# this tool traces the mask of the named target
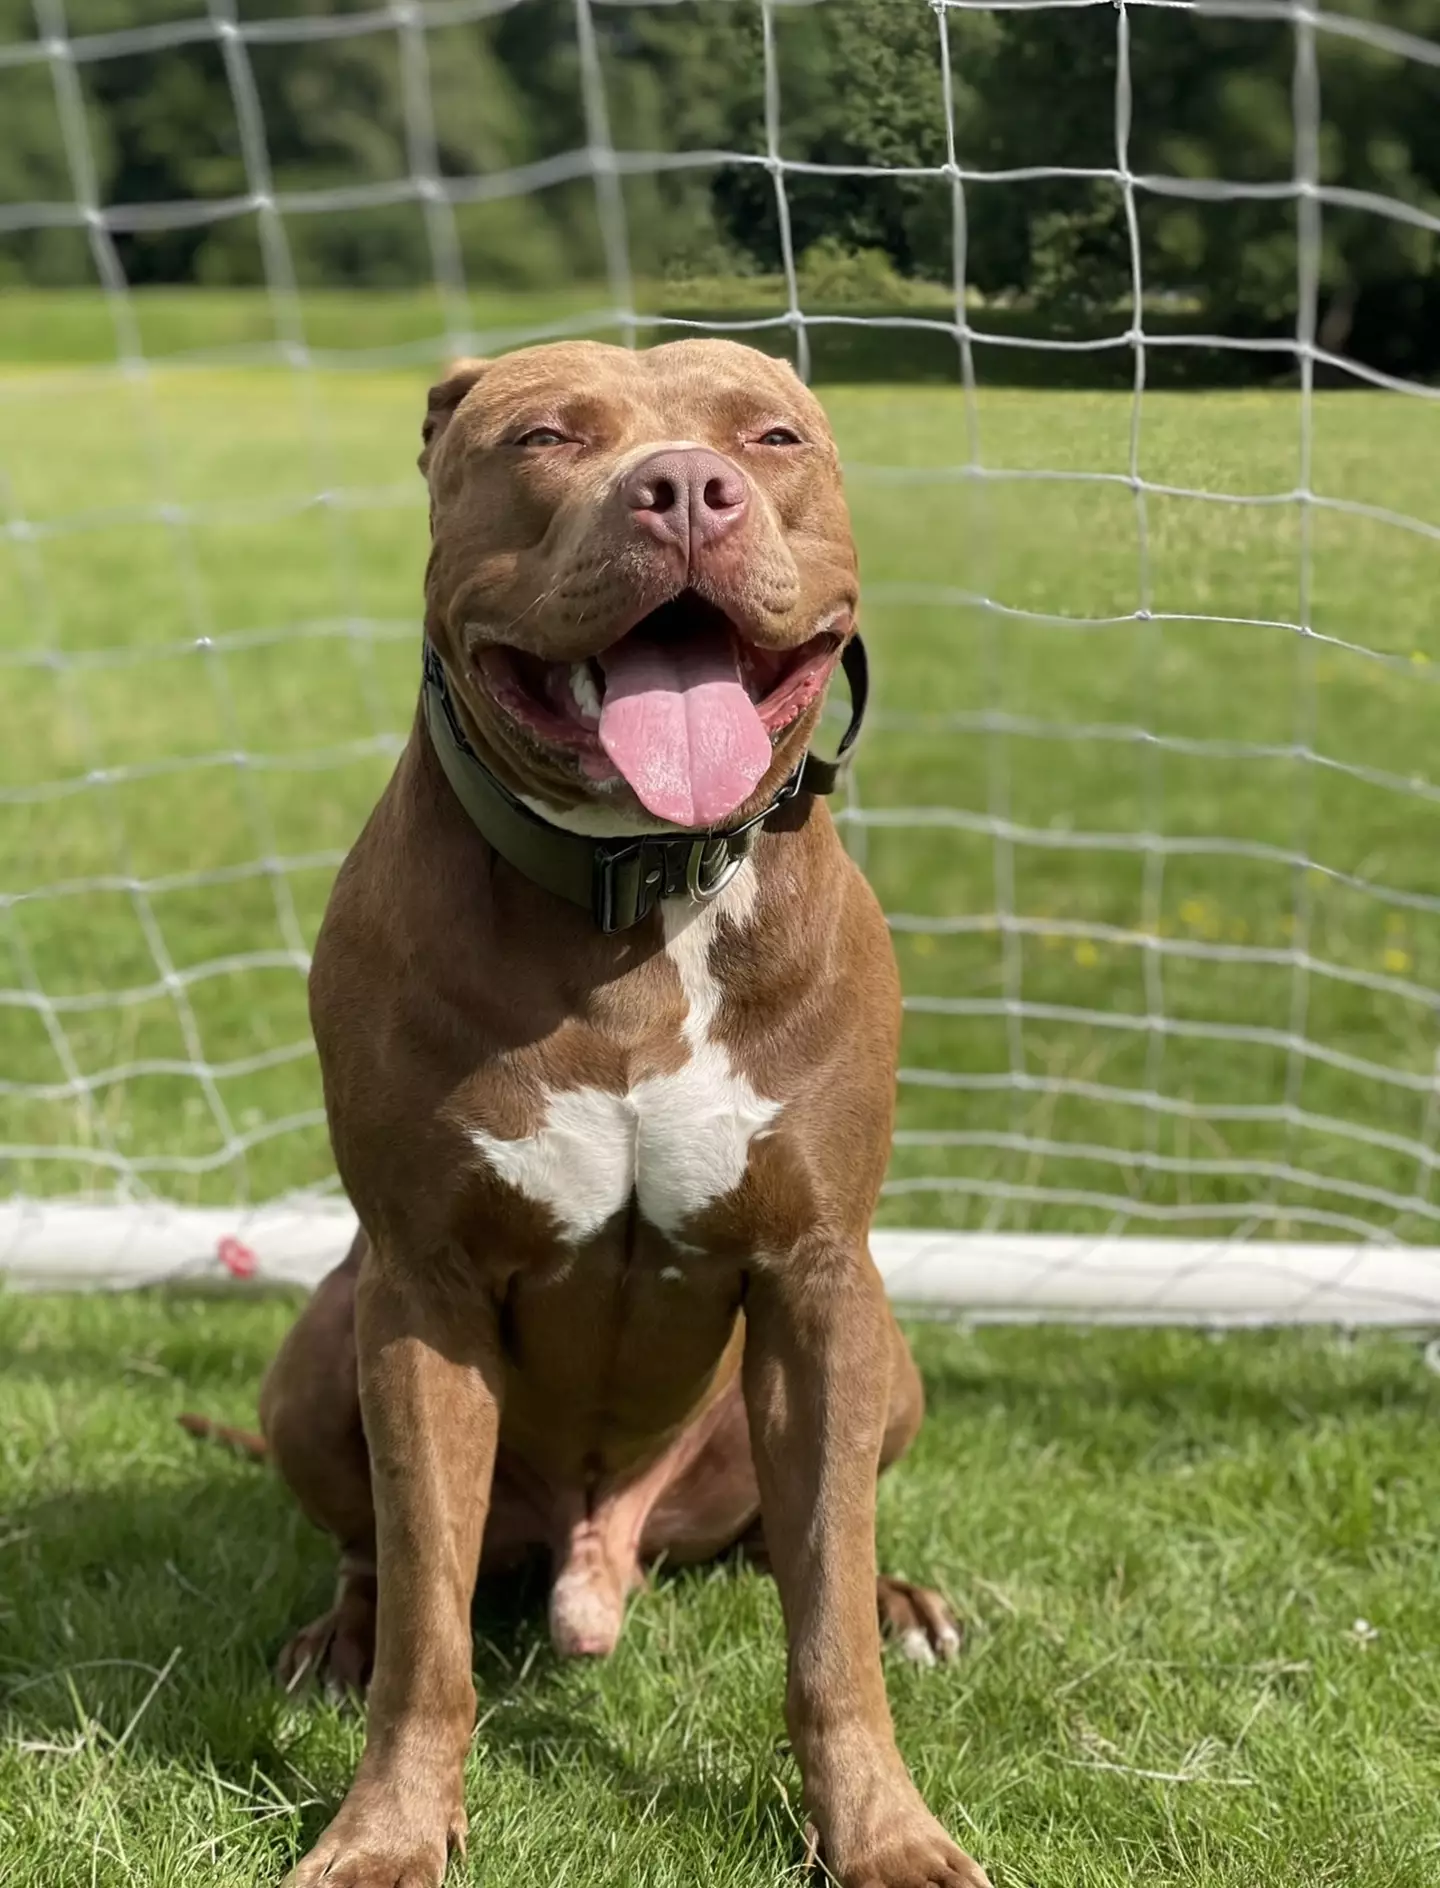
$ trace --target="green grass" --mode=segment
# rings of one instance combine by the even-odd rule
[[[435,291],[304,291],[286,305],[284,321],[277,319],[277,304],[263,289],[204,292],[181,287],[142,290],[129,298],[135,337],[147,358],[274,352],[283,340],[293,340],[296,312],[307,345],[321,356],[342,352],[353,359],[367,353],[410,352],[418,359],[434,359],[442,349],[448,308]],[[17,367],[114,362],[117,350],[116,305],[88,290],[17,290],[0,297],[0,361]],[[603,283],[575,285],[543,294],[489,290],[471,293],[464,304],[470,325],[477,333],[498,335],[595,318],[602,325],[613,302]]]
[[[959,1331],[926,1327],[915,1333],[932,1412],[913,1457],[883,1484],[880,1533],[885,1564],[944,1584],[967,1626],[970,1647],[956,1667],[928,1675],[892,1661],[889,1682],[901,1744],[931,1802],[1004,1888],[1426,1888],[1440,1876],[1439,1384],[1410,1346],[1385,1338],[1267,1337]],[[7,1888],[237,1888],[274,1881],[339,1800],[360,1745],[360,1727],[322,1704],[282,1699],[266,1670],[287,1632],[329,1602],[333,1558],[268,1472],[189,1442],[172,1420],[186,1406],[249,1420],[259,1374],[294,1309],[285,1302],[153,1297],[0,1303],[0,1882]],[[618,1656],[601,1667],[556,1666],[546,1649],[541,1588],[482,1594],[475,1642],[482,1717],[468,1776],[473,1861],[454,1878],[496,1888],[756,1888],[799,1879],[798,1776],[782,1742],[782,1634],[772,1585],[734,1566],[659,1578],[634,1604]]]
[[[120,348],[154,362],[223,365],[284,361],[306,352],[321,366],[367,367],[440,361],[449,352],[488,352],[542,334],[587,333],[610,340],[622,338],[614,293],[604,282],[572,282],[547,290],[471,289],[459,303],[430,289],[353,291],[305,288],[280,299],[261,289],[144,288],[128,295],[125,313],[92,291],[9,288],[0,297],[0,366],[111,364]],[[848,285],[802,273],[796,288],[806,314],[812,378],[821,384],[954,382],[953,289],[943,284],[895,279],[884,285]],[[1133,378],[1128,309],[1084,310],[987,303],[972,293],[968,303],[981,379],[993,384],[1127,389]],[[641,340],[663,339],[662,324],[774,324],[747,330],[744,339],[771,352],[790,353],[789,287],[781,275],[638,282],[632,287]],[[1153,348],[1148,369],[1149,385],[1199,387],[1261,384],[1291,371],[1285,357],[1259,357],[1222,345]],[[1152,336],[1190,335],[1207,324],[1202,310],[1167,303],[1144,308],[1145,331]],[[1107,345],[1063,354],[1013,343],[1057,337]]]
[[[1126,483],[966,479],[969,422],[959,389],[862,386],[825,391],[848,462],[879,697],[857,777],[867,815],[864,860],[891,913],[911,999],[890,1221],[974,1225],[992,1206],[1011,1228],[1104,1229],[1116,1198],[1180,1233],[1236,1224],[1253,1208],[1282,1233],[1372,1224],[1432,1237],[1430,1079],[1437,1050],[1433,742],[1440,642],[1433,605],[1440,541],[1374,518],[1319,507],[1310,514],[1309,618],[1327,642],[1224,617],[1298,622],[1303,519],[1293,502],[1244,506],[1150,493],[1141,513]],[[203,367],[126,381],[109,369],[31,369],[0,376],[0,426],[12,533],[0,543],[0,892],[0,988],[43,991],[58,1004],[0,1007],[0,1145],[70,1152],[12,1160],[7,1184],[30,1192],[104,1188],[126,1158],[185,1161],[155,1181],[189,1200],[255,1198],[324,1180],[329,1166],[298,964],[320,918],[334,866],[380,788],[413,702],[426,512],[413,461],[425,376],[419,368],[338,373]],[[1187,490],[1284,497],[1299,477],[1298,401],[1284,392],[1148,396],[1138,462],[1147,481]],[[1387,395],[1326,393],[1314,400],[1312,482],[1319,494],[1433,519],[1432,404]],[[1115,395],[982,389],[973,419],[987,469],[1125,474],[1130,402]],[[1164,859],[1113,843],[1145,830],[1164,836]],[[168,991],[156,967],[157,930],[180,982]],[[208,1093],[191,1068],[198,1040],[216,1075]],[[983,821],[997,810],[1019,830],[998,844]],[[1288,1052],[1292,1016],[1316,1053]],[[94,1091],[76,1098],[65,1049]],[[1007,1020],[1007,996],[1040,1011]]]
[[[478,339],[461,343],[469,351],[487,351],[539,333],[587,332],[606,339],[619,339],[614,295],[604,282],[581,283],[545,291],[472,290],[458,306],[431,290],[370,291],[302,290],[281,306],[263,289],[196,292],[186,288],[141,290],[128,299],[132,329],[117,328],[115,305],[90,291],[10,290],[0,300],[0,362],[18,365],[105,363],[116,359],[117,339],[135,345],[152,361],[180,356],[227,364],[279,357],[299,340],[321,362],[351,367],[397,360],[434,361],[444,356],[448,323]],[[789,305],[787,285],[779,275],[675,284],[637,282],[633,304],[642,317],[676,317],[690,321],[780,319]],[[877,361],[904,380],[915,377],[913,339],[858,329],[847,334],[819,332],[817,345],[828,366],[858,357],[864,379]],[[953,312],[953,293],[941,286],[896,282],[883,310],[945,323]],[[949,338],[921,338],[926,365],[947,377],[954,375],[955,349]],[[854,303],[829,303],[807,286],[806,311],[855,315]],[[754,336],[754,343],[785,351],[791,340],[785,330]],[[1107,324],[1113,332],[1124,330],[1125,320],[1117,316]],[[1016,324],[998,312],[988,318],[1011,328]]]

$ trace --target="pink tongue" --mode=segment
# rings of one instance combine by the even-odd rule
[[[598,735],[605,752],[649,812],[668,823],[684,827],[711,827],[731,815],[749,796],[771,763],[771,746],[768,733],[740,680],[736,658],[727,633],[719,632],[660,643],[631,634],[599,658],[606,684]]]

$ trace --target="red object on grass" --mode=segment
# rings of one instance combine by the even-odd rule
[[[234,1236],[226,1236],[219,1240],[217,1247],[217,1256],[221,1264],[236,1278],[247,1279],[254,1276],[259,1266],[259,1259],[254,1251]]]

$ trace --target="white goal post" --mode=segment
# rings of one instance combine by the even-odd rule
[[[1440,388],[1351,361],[1322,321],[1328,214],[1363,212],[1440,243],[1440,203],[1353,188],[1323,148],[1320,44],[1440,75],[1440,43],[1306,0],[897,0],[931,22],[942,156],[925,168],[795,158],[786,142],[786,17],[836,0],[730,0],[755,18],[764,137],[754,150],[635,151],[614,119],[606,51],[614,17],[669,0],[575,0],[570,18],[585,140],[540,162],[454,177],[437,156],[435,36],[497,19],[528,0],[380,0],[370,9],[205,5],[98,34],[72,31],[64,0],[35,0],[34,31],[0,40],[0,80],[44,76],[65,192],[0,202],[0,240],[67,231],[84,250],[114,341],[109,360],[46,365],[0,356],[0,1283],[31,1292],[209,1280],[311,1285],[344,1253],[355,1224],[329,1166],[303,986],[324,889],[406,733],[419,667],[419,596],[425,497],[404,458],[376,461],[338,391],[365,384],[386,427],[404,405],[416,435],[426,373],[449,357],[581,332],[641,345],[702,329],[787,348],[803,373],[826,335],[888,327],[953,344],[953,450],[877,453],[873,406],[837,397],[863,445],[846,453],[877,633],[878,709],[839,817],[885,902],[906,979],[907,1019],[895,1157],[873,1250],[897,1302],[981,1319],[1440,1326],[1440,874],[1416,820],[1440,824],[1440,788],[1416,743],[1440,664],[1415,627],[1440,589],[1440,507],[1421,517],[1389,475],[1439,413]],[[1158,12],[1270,23],[1292,43],[1290,174],[1261,183],[1133,169],[1136,19]],[[1115,85],[1103,163],[988,170],[958,135],[953,16],[1053,10],[1113,20]],[[977,193],[1051,180],[1118,191],[1129,289],[1104,339],[1018,331],[974,289]],[[223,62],[246,187],[238,196],[140,204],[110,201],[90,82],[109,63],[189,47]],[[403,175],[289,191],[274,173],[259,48],[323,48],[364,34],[393,44],[404,92]],[[1273,203],[1294,221],[1293,335],[1180,333],[1146,290],[1145,204]],[[768,177],[777,239],[768,313],[727,297],[679,312],[644,292],[628,204],[631,186],[688,168]],[[836,303],[792,235],[793,191],[890,176],[942,194],[953,278],[888,310]],[[291,238],[301,219],[363,217],[404,205],[422,221],[437,310],[433,335],[350,348],[316,343]],[[590,189],[604,286],[528,319],[477,325],[462,216],[561,185]],[[233,220],[254,224],[269,313],[267,338],[189,349],[153,337],[149,304],[126,277],[124,238]],[[952,507],[989,505],[1011,522],[1055,496],[1114,507],[1134,548],[1123,605],[1092,606],[1083,557],[1057,593],[1014,558],[985,568],[986,530],[944,541]],[[1150,384],[1161,349],[1274,357],[1264,411],[1233,395],[1226,427],[1290,440],[1286,473],[1179,472],[1189,423]],[[1062,409],[1110,441],[1097,464],[1046,437],[1040,394],[993,405],[988,365],[1022,348],[1057,356],[1118,347],[1134,365],[1130,390]],[[1225,724],[1200,726],[1160,705],[1171,656],[1235,664],[1248,636],[1287,663],[1285,727],[1251,714],[1244,671],[1210,683]],[[904,664],[905,640],[958,624],[970,668],[937,703]],[[1074,687],[1049,694],[1045,666],[1062,647],[1112,661],[1118,634],[1140,680],[1113,712],[1079,656]],[[193,485],[170,451],[190,405],[231,428]],[[298,663],[341,671],[353,721],[290,700]],[[923,571],[886,556],[886,532],[916,506],[935,507]],[[376,574],[371,539],[410,547],[402,584]],[[1334,482],[1325,453],[1350,425],[1370,429]],[[1336,576],[1348,545],[1371,559],[1364,583]],[[92,414],[95,433],[51,430],[55,411]],[[1336,738],[1349,699],[1366,743]],[[1202,700],[1189,667],[1172,689]]]
[[[872,1252],[895,1302],[919,1315],[962,1315],[974,1322],[1062,1322],[1255,1326],[1308,1322],[1426,1328],[1435,1321],[1435,1249],[1377,1243],[1213,1240],[877,1230],[872,1236]],[[164,1283],[229,1284],[232,1280],[311,1288],[347,1251],[357,1225],[344,1202],[308,1198],[241,1213],[229,1208],[30,1202],[0,1206],[0,1268],[13,1290],[110,1290]]]

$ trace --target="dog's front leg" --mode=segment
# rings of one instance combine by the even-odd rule
[[[355,1307],[361,1399],[373,1479],[378,1549],[377,1642],[365,1750],[351,1789],[323,1837],[287,1880],[292,1888],[435,1888],[445,1871],[449,1849],[464,1844],[463,1763],[475,1716],[470,1610],[493,1473],[499,1422],[499,1346],[494,1308],[479,1297],[443,1307],[400,1276],[382,1248],[366,1258]]]
[[[744,1381],[767,1547],[779,1588],[788,1637],[787,1720],[826,1866],[845,1888],[988,1888],[983,1871],[956,1847],[926,1808],[898,1753],[883,1680],[876,1596],[875,1504],[879,1461],[890,1396],[890,1331],[882,1284],[863,1243],[851,1252],[815,1243],[755,1270],[747,1294]]]

